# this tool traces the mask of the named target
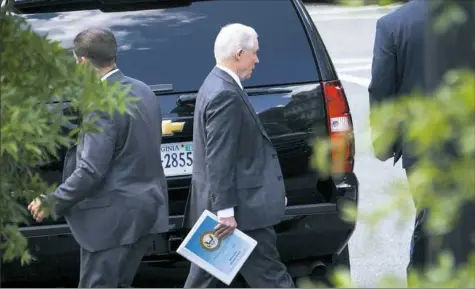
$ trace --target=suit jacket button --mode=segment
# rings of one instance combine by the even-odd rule
[[[278,180],[282,180],[282,176],[278,176],[278,178],[277,176]]]
[[[272,154],[272,156],[274,159],[278,156],[276,154]]]

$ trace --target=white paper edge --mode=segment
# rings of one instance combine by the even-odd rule
[[[248,243],[249,247],[247,251],[243,253],[243,257],[236,264],[233,271],[227,274],[223,273],[215,268],[215,267],[204,261],[194,253],[189,250],[185,247],[193,235],[204,220],[208,216],[218,222],[218,217],[206,209],[204,211],[176,251],[176,252],[195,264],[199,266],[210,274],[221,280],[224,283],[229,286],[249,256],[257,245],[257,241],[245,234],[241,231],[237,229],[234,230],[233,234],[235,234],[239,237],[244,241]]]

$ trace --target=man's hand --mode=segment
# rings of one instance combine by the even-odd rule
[[[219,219],[219,223],[215,228],[215,233],[218,239],[223,239],[232,233],[237,226],[237,225],[236,221],[234,217],[229,217],[227,218],[221,218]]]
[[[40,210],[42,203],[40,198],[37,198],[31,202],[28,207],[28,209],[32,215],[34,219],[38,222],[42,222],[43,218],[44,218],[45,212],[42,210]]]

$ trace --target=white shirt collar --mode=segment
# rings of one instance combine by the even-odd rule
[[[226,67],[218,64],[215,66],[221,69],[226,72],[234,79],[241,89],[243,89],[243,87],[239,78],[236,74]]]
[[[101,81],[104,81],[105,80],[111,75],[117,71],[119,70],[117,69],[115,69],[111,71],[104,75],[101,79]]]

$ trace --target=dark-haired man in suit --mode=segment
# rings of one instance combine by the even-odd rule
[[[79,64],[88,63],[93,66],[102,80],[111,83],[119,83],[125,87],[131,87],[129,95],[140,99],[131,109],[133,115],[116,113],[111,117],[101,113],[94,113],[98,118],[94,125],[103,129],[97,133],[81,133],[79,142],[75,150],[70,150],[66,156],[64,170],[64,181],[51,196],[54,202],[54,212],[59,216],[65,216],[74,237],[80,246],[80,259],[81,263],[79,287],[130,287],[141,260],[152,243],[153,234],[168,231],[168,199],[167,186],[161,161],[160,149],[161,141],[161,114],[158,99],[147,85],[140,81],[123,75],[116,65],[116,56],[117,44],[114,36],[108,29],[92,28],[79,33],[74,40],[74,54]],[[40,208],[41,202],[38,198],[30,204],[29,208],[36,220],[42,221],[44,214]]]

